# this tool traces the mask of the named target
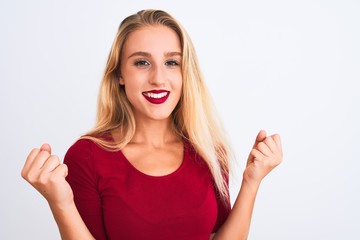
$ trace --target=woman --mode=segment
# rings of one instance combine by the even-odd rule
[[[215,114],[200,71],[194,48],[186,32],[174,18],[164,11],[156,10],[144,10],[128,17],[121,23],[110,53],[100,89],[98,106],[97,121],[95,128],[82,137],[68,150],[63,165],[51,152],[50,146],[46,143],[39,149],[32,149],[22,170],[22,176],[40,192],[48,201],[63,239],[210,239],[247,239],[254,202],[258,188],[262,180],[283,159],[279,135],[266,136],[265,131],[260,131],[248,159],[247,166],[243,174],[243,181],[236,202],[231,210],[230,206],[228,184],[228,167],[231,153],[222,128]]]

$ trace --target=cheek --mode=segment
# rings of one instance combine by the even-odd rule
[[[142,98],[141,92],[145,89],[144,84],[143,76],[135,73],[130,75],[127,75],[124,86],[126,95],[129,101],[133,104],[139,101],[139,99],[143,99]]]
[[[178,89],[180,96],[182,94],[183,86],[183,80],[180,76],[178,83]]]
[[[126,78],[124,76],[124,79],[126,79],[124,82],[125,87],[129,89],[135,89],[133,90],[139,89],[144,81],[144,76],[135,72],[131,72],[131,73],[126,75]]]
[[[131,79],[127,80],[125,86],[124,84],[125,92],[128,98],[134,98],[134,96],[136,96],[138,92],[138,88],[134,82],[133,80],[132,82]]]
[[[183,81],[182,75],[181,73],[177,73],[172,77],[173,81],[173,88],[177,90],[181,90],[182,89]]]

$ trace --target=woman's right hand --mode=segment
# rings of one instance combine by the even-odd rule
[[[21,172],[21,176],[27,181],[45,197],[51,207],[61,208],[65,208],[73,203],[73,193],[71,187],[65,179],[68,173],[67,165],[61,163],[58,157],[54,155],[51,155],[51,148],[49,144],[43,144],[40,149],[35,148],[30,152],[28,156]]]

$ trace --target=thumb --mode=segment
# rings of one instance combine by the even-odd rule
[[[260,142],[264,141],[267,135],[266,131],[264,130],[260,130],[256,138],[253,148],[255,148],[258,144]]]
[[[40,149],[42,151],[47,151],[50,155],[51,153],[51,146],[48,144],[46,143],[42,145]]]

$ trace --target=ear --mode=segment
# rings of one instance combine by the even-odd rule
[[[119,84],[121,85],[125,85],[125,82],[122,76],[120,76],[119,79]]]

